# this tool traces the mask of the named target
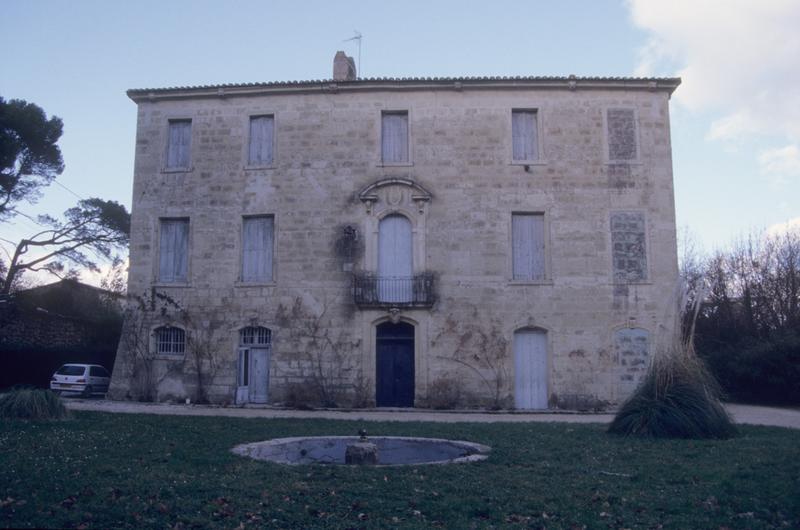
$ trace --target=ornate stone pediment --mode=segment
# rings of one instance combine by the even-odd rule
[[[401,178],[386,178],[378,181],[368,186],[361,191],[358,196],[367,209],[368,215],[381,210],[401,208],[411,211],[415,209],[422,215],[425,211],[425,205],[431,200],[432,196],[429,192],[411,179]]]

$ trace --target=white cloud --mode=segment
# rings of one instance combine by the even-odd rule
[[[651,33],[649,40],[641,51],[637,75],[679,75],[684,81],[675,94],[676,102],[692,110],[712,111],[720,115],[708,132],[708,138],[719,140],[740,140],[751,135],[779,136],[796,143],[800,142],[800,71],[798,64],[800,52],[800,2],[792,0],[628,0],[633,23]]]
[[[790,144],[783,147],[763,150],[759,153],[758,160],[761,167],[762,174],[768,176],[777,182],[785,182],[793,178],[800,177],[800,150],[797,145]]]
[[[780,236],[787,233],[794,232],[800,234],[800,217],[789,219],[789,220],[783,223],[775,224],[767,228],[766,232],[768,236]]]

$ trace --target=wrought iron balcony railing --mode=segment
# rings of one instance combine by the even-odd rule
[[[410,277],[383,277],[371,274],[354,274],[353,279],[353,294],[355,304],[360,307],[432,307],[435,301],[434,276],[428,272]]]

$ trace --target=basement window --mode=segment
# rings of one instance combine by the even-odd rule
[[[172,356],[183,356],[185,352],[185,333],[183,329],[170,326],[164,326],[155,329],[156,351],[157,355]]]

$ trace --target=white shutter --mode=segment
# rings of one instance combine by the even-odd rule
[[[413,265],[412,230],[410,221],[402,215],[390,215],[381,220],[379,227],[378,271],[378,295],[380,301],[397,302],[411,302],[413,295]]]
[[[532,161],[538,159],[537,130],[537,113],[534,111],[512,111],[512,138],[513,160],[518,161]]]
[[[168,283],[177,282],[186,282],[188,269],[188,235],[189,221],[184,219],[163,219],[161,223],[159,263],[159,281]]]
[[[265,216],[260,217],[243,218],[242,263],[242,272],[241,281],[246,282],[263,282],[272,280],[273,242],[273,218]]]
[[[251,165],[270,165],[273,161],[274,116],[258,116],[250,118],[250,133],[248,163]]]
[[[185,168],[189,169],[190,161],[191,133],[191,120],[176,120],[169,122],[169,128],[167,160],[167,168],[178,169]]]
[[[384,113],[382,116],[382,159],[384,163],[403,163],[408,162],[408,113]]]
[[[544,219],[542,214],[512,214],[512,246],[513,280],[542,280],[545,276],[545,256]]]

